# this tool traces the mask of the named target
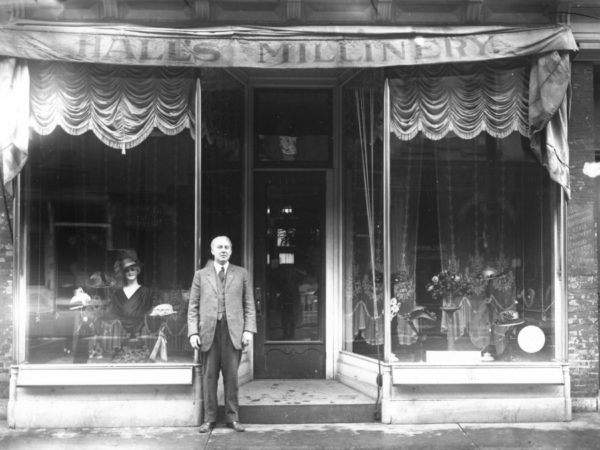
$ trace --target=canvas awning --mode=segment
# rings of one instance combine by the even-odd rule
[[[575,51],[577,46],[569,28],[562,25],[539,27],[396,27],[369,26],[237,27],[195,28],[187,29],[153,28],[128,25],[86,25],[70,23],[54,24],[24,21],[0,26],[0,55],[29,59],[126,65],[200,67],[295,68],[380,67],[455,62],[471,62],[538,54],[554,51]]]
[[[569,192],[566,107],[570,73],[569,53],[578,50],[570,28],[562,25],[539,27],[366,27],[336,26],[275,28],[271,27],[230,27],[191,29],[178,29],[107,25],[55,24],[32,22],[13,22],[0,28],[0,93],[4,93],[0,109],[0,117],[14,118],[14,110],[31,120],[10,120],[0,130],[0,149],[3,155],[3,181],[8,182],[16,175],[26,160],[29,126],[44,135],[59,125],[74,135],[91,129],[109,146],[124,149],[137,144],[147,137],[154,126],[167,130],[193,127],[191,68],[230,67],[282,69],[325,68],[423,67],[442,64],[485,63],[518,58],[530,60],[529,81],[527,102],[528,120],[527,133],[551,176]],[[177,67],[183,70],[166,77],[171,79],[157,87],[155,83],[115,85],[135,76],[114,77],[110,81],[111,89],[98,90],[93,87],[94,82],[77,82],[83,70],[88,81],[104,71],[103,86],[112,72],[109,65],[118,70],[131,71],[144,76],[143,67],[153,66],[160,72],[148,71],[146,76],[158,78],[161,70]],[[411,103],[406,111],[394,110],[399,121],[392,129],[399,134],[406,125],[409,134],[416,130],[424,132],[423,124],[438,118],[422,114],[426,107],[410,117]],[[485,97],[480,119],[469,125],[478,132],[491,130],[482,120],[497,110],[494,97]],[[437,115],[444,123],[433,123],[432,127],[465,125],[446,121],[447,117],[460,115]],[[185,100],[179,90],[178,75],[186,81]],[[60,77],[51,76],[56,63],[64,67]],[[32,67],[42,67],[46,72],[28,73],[27,60]],[[427,92],[423,91],[420,99],[426,103]],[[69,83],[68,72],[77,76]],[[397,98],[397,106],[404,100]],[[539,139],[543,131],[546,139]]]

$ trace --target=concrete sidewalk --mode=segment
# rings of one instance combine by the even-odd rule
[[[184,450],[191,449],[407,449],[501,449],[534,448],[557,449],[600,449],[600,413],[583,413],[574,415],[573,421],[561,423],[491,424],[393,425],[388,425],[372,423],[348,424],[247,425],[246,433],[237,433],[219,425],[210,435],[199,435],[196,428],[109,428],[9,430],[4,423],[0,428],[0,448],[4,450],[23,449],[162,449]]]

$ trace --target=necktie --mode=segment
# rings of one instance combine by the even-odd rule
[[[218,274],[219,279],[222,285],[224,285],[225,279],[225,271],[224,266],[222,266]]]

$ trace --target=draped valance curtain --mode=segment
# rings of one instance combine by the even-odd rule
[[[82,64],[42,61],[26,61],[8,58],[0,60],[0,93],[3,99],[0,109],[3,125],[0,132],[0,147],[3,157],[3,179],[6,184],[17,175],[27,159],[29,133],[30,129],[41,135],[50,134],[56,127],[60,127],[70,134],[77,135],[90,131],[107,146],[124,151],[140,144],[156,129],[167,135],[175,135],[186,129],[194,130],[194,100],[196,77],[194,70],[189,68],[116,66],[97,64]]]
[[[412,140],[420,133],[430,140],[439,140],[451,133],[463,139],[471,139],[483,132],[498,138],[502,138],[515,131],[527,136],[528,124],[528,68],[524,65],[514,65],[510,67],[491,62],[484,63],[456,65],[452,64],[395,68],[390,71],[391,119],[391,131],[402,141]]]
[[[441,140],[450,133],[464,139],[472,139],[484,131],[495,138],[503,138],[516,131],[530,139],[532,148],[540,162],[548,171],[552,179],[562,186],[566,194],[570,196],[569,165],[569,150],[567,138],[567,113],[569,102],[570,70],[570,58],[568,53],[557,51],[534,56],[530,59],[518,59],[501,62],[495,61],[472,64],[451,64],[405,67],[390,69],[390,130],[401,141],[411,140],[419,133],[432,140]]]
[[[30,62],[31,89],[30,96],[31,118],[31,128],[40,135],[50,134],[58,125],[70,134],[77,135],[92,131],[100,141],[110,147],[125,150],[139,145],[156,128],[166,135],[175,135],[187,128],[193,130],[193,117],[195,82],[194,69],[165,67],[134,67],[91,64],[79,64],[55,62]]]

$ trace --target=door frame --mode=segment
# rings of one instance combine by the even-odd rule
[[[341,296],[343,291],[342,240],[341,219],[342,215],[342,202],[334,200],[340,197],[342,191],[339,171],[341,159],[340,100],[341,86],[349,71],[336,71],[319,70],[302,72],[261,70],[228,70],[227,72],[246,85],[244,174],[244,265],[248,270],[254,287],[253,272],[254,250],[253,246],[254,226],[253,222],[254,202],[254,141],[253,137],[254,123],[254,90],[258,88],[326,88],[332,91],[332,121],[333,127],[332,166],[323,170],[325,174],[326,193],[325,200],[325,230],[326,234],[325,251],[325,294],[326,298],[324,324],[324,332],[326,359],[325,364],[325,379],[335,379],[337,371],[337,362],[342,345],[342,329],[343,317]],[[248,381],[254,377],[254,353],[251,345],[250,358],[251,375]]]

